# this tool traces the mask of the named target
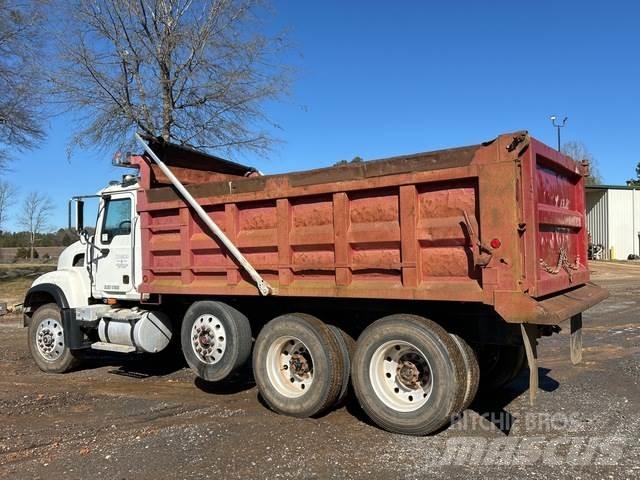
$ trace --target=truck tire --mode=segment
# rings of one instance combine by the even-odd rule
[[[343,406],[349,396],[350,388],[351,362],[355,349],[355,340],[343,330],[336,326],[330,325],[329,327],[335,335],[343,357],[343,365],[342,388],[335,403],[335,406]]]
[[[466,373],[466,386],[461,412],[467,409],[474,400],[478,390],[480,379],[480,369],[475,351],[473,349],[466,341],[457,335],[451,333],[451,335],[459,349],[463,359]]]
[[[265,325],[256,339],[253,356],[253,368],[256,383],[262,397],[269,407],[276,412],[297,417],[312,417],[322,413],[334,405],[342,390],[344,370],[344,358],[335,334],[329,327],[317,318],[306,314],[297,313],[278,316]]]
[[[526,353],[523,345],[484,345],[478,348],[478,354],[481,376],[481,381],[479,387],[481,393],[489,393],[497,390],[503,387],[513,380],[522,370],[526,365]]]
[[[252,339],[250,324],[246,316],[234,308],[221,302],[213,301],[199,301],[192,304],[185,314],[181,329],[181,344],[184,357],[188,364],[198,377],[204,380],[213,382],[222,380],[246,362],[250,355]]]
[[[412,435],[427,435],[445,426],[461,407],[466,389],[466,380],[463,360],[460,351],[447,331],[437,324],[420,316],[404,314],[396,314],[379,319],[365,329],[358,339],[352,366],[352,382],[356,396],[363,409],[378,426],[391,432]]]
[[[49,373],[64,373],[78,366],[80,362],[80,354],[70,350],[66,344],[60,308],[53,302],[39,307],[32,316],[28,331],[28,343],[30,352],[38,367],[43,371]]]

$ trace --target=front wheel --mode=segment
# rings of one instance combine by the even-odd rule
[[[64,373],[76,367],[79,362],[78,354],[71,351],[66,344],[60,308],[54,302],[39,307],[32,316],[28,331],[28,343],[31,355],[39,368],[43,371],[49,373]]]

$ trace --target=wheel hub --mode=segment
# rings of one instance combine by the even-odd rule
[[[294,353],[291,357],[289,364],[291,369],[293,373],[299,377],[303,377],[307,376],[310,372],[310,366],[309,361],[303,354],[299,353]]]
[[[416,365],[413,362],[405,360],[407,361],[402,361],[398,364],[397,373],[399,382],[408,388],[415,389],[419,387],[420,373]]]
[[[209,329],[205,329],[207,330],[202,331],[198,337],[198,341],[201,347],[206,349],[207,348],[214,342],[212,342],[211,333]]]
[[[65,344],[62,326],[58,320],[54,319],[44,319],[37,328],[36,345],[41,356],[50,361],[56,361],[63,353],[65,348]]]
[[[427,402],[433,387],[433,380],[429,363],[424,354],[417,348],[409,342],[401,340],[390,340],[379,346],[373,354],[369,369],[370,380],[375,393],[382,402],[395,411],[406,412],[415,411]]]
[[[51,347],[53,343],[54,339],[52,334],[50,330],[47,329],[43,331],[42,339],[42,343],[47,347]]]
[[[266,360],[267,374],[274,388],[281,394],[289,398],[296,398],[308,391],[314,380],[314,360],[306,345],[296,337],[284,336],[275,340],[269,348]]]
[[[216,364],[222,357],[226,348],[226,333],[224,327],[218,318],[212,315],[202,315],[195,320],[192,328],[192,348],[196,356],[201,362],[209,364]]]

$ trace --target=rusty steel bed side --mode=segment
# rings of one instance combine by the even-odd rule
[[[189,186],[189,190],[206,207],[232,240],[249,252],[276,246],[272,256],[248,253],[259,270],[276,284],[280,295],[474,301],[479,302],[488,300],[481,287],[481,271],[476,265],[468,265],[472,253],[464,226],[463,210],[468,209],[473,222],[479,231],[482,203],[479,199],[482,190],[494,190],[495,186],[485,184],[478,172],[483,163],[494,164],[499,151],[513,138],[507,136],[496,142],[427,154],[420,154],[373,162],[371,169],[356,165],[348,170],[361,173],[348,175],[346,180],[319,184],[319,177],[330,179],[341,167],[291,174]],[[166,188],[150,188],[148,162],[138,157],[142,180],[139,208],[142,219],[144,251],[142,291],[153,293],[173,293],[254,295],[254,291],[227,257],[217,265],[200,265],[194,259],[194,251],[213,253],[217,246],[201,230],[180,199],[170,200]],[[276,214],[272,228],[240,231],[239,218],[243,211],[256,210],[256,221],[266,221],[259,213],[265,201],[274,203]],[[429,208],[429,203],[444,198],[446,216],[420,223],[416,214],[422,198],[422,210]],[[443,243],[442,250],[453,257],[426,263],[419,257],[431,254],[421,243]],[[212,195],[221,184],[238,184],[237,193]],[[326,208],[312,204],[305,208],[305,199],[325,195]],[[469,267],[465,275],[453,271],[446,275],[448,267],[457,262]],[[310,222],[307,229],[292,226],[292,210],[301,210],[295,221]],[[316,244],[325,246],[305,257],[304,248]],[[359,225],[357,216],[368,217],[373,228],[361,228],[366,222]],[[435,274],[435,281],[424,281],[425,266]],[[167,200],[148,199],[161,189]],[[452,207],[457,201],[462,206],[451,216]],[[370,243],[382,245],[380,249],[368,248]],[[459,249],[447,252],[448,243]],[[354,254],[354,245],[365,249]],[[392,249],[383,248],[385,244],[398,245]],[[260,185],[255,190],[242,185]],[[277,242],[267,241],[268,236],[277,238]],[[374,191],[370,197],[361,192]],[[355,256],[363,257],[355,265]],[[171,260],[162,265],[162,257]],[[362,275],[367,271],[371,272],[370,278]],[[157,223],[164,217],[168,222]]]
[[[507,321],[522,322],[544,314],[543,310],[531,306],[537,266],[535,228],[523,229],[522,225],[536,225],[535,176],[529,157],[538,145],[524,131],[500,136],[493,141],[473,146],[294,173],[191,184],[186,187],[262,275],[276,287],[280,296],[336,297],[481,302],[492,305]],[[138,207],[141,216],[143,249],[143,282],[140,290],[145,293],[220,295],[257,295],[255,288],[232,261],[209,236],[172,188],[152,184],[149,162],[141,156],[131,158],[142,170]],[[492,238],[500,240],[497,248],[487,247]],[[521,306],[532,315],[521,316],[516,310]]]

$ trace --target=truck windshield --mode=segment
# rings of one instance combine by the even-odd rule
[[[129,235],[131,230],[131,199],[127,198],[123,198],[119,199],[109,199],[106,204],[102,232],[101,232],[103,239],[110,239],[117,235]]]

